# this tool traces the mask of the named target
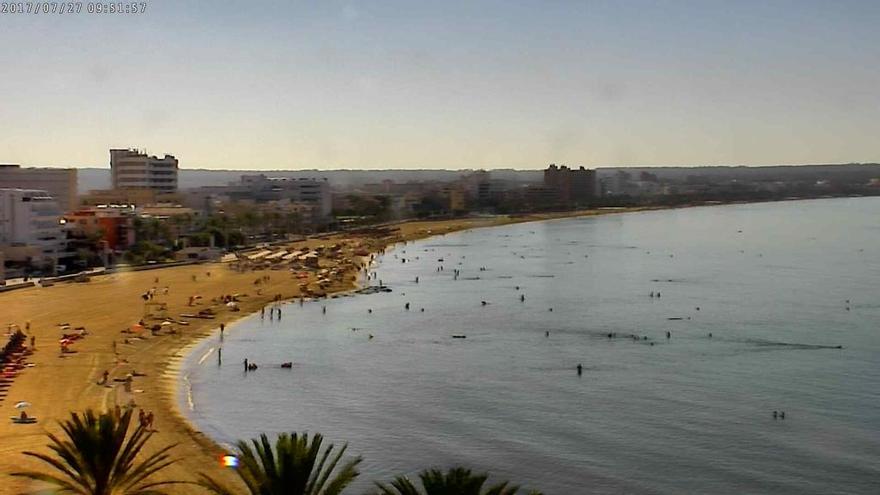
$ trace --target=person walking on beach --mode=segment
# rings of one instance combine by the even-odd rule
[[[220,333],[222,339],[224,333],[225,327],[225,323],[221,323],[220,326]]]

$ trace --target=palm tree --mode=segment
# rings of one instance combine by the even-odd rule
[[[376,495],[493,495],[515,495],[519,490],[519,486],[509,486],[508,482],[499,483],[483,490],[483,486],[488,478],[488,474],[474,474],[468,469],[461,467],[450,468],[446,473],[438,469],[424,470],[419,475],[424,491],[420,491],[406,476],[400,476],[394,479],[389,486],[381,483],[375,483],[379,489]],[[538,491],[532,491],[528,495],[541,495]]]
[[[236,472],[244,483],[250,495],[271,495],[275,494],[296,495],[338,495],[360,474],[355,467],[363,460],[359,457],[348,461],[336,469],[347,447],[347,443],[331,458],[334,447],[331,443],[320,455],[323,436],[315,433],[310,442],[308,434],[299,435],[282,433],[276,438],[274,450],[266,434],[251,441],[253,448],[246,441],[240,441],[236,444],[239,451],[239,465]],[[212,492],[221,495],[230,495],[234,493],[206,475],[202,473],[200,484]]]
[[[48,433],[51,442],[48,446],[55,455],[30,452],[23,452],[28,456],[36,458],[48,464],[60,473],[51,474],[33,471],[12,473],[13,476],[19,476],[46,482],[56,486],[60,492],[72,493],[82,495],[155,495],[162,494],[158,487],[182,482],[174,481],[148,481],[150,477],[173,463],[168,453],[174,446],[164,447],[140,462],[135,461],[152,434],[143,424],[139,424],[129,436],[129,428],[133,411],[129,409],[123,413],[117,408],[112,411],[98,414],[90,409],[81,414],[71,413],[71,419],[59,423],[67,438],[62,438]]]

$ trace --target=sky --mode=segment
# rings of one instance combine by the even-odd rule
[[[182,168],[252,169],[501,168],[539,169],[552,162],[586,166],[725,165],[880,162],[880,1],[711,1],[515,1],[224,1],[147,1],[144,14],[88,14],[56,15],[0,14],[0,162],[36,166],[109,166],[109,148],[134,147],[178,156]]]

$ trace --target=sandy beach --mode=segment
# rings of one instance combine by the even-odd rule
[[[277,298],[289,299],[301,296],[300,283],[287,270],[235,271],[222,262],[126,272],[94,277],[87,283],[60,283],[51,287],[35,287],[0,294],[0,327],[4,336],[9,325],[30,326],[29,335],[35,338],[35,352],[27,359],[30,365],[16,376],[0,406],[0,494],[28,492],[37,487],[8,473],[22,469],[44,469],[48,467],[20,454],[24,450],[48,451],[46,432],[60,432],[57,421],[86,408],[105,408],[131,403],[154,413],[156,433],[148,445],[148,450],[175,443],[174,455],[179,461],[159,475],[162,479],[195,480],[194,474],[202,471],[233,483],[230,473],[219,466],[220,447],[193,429],[178,409],[176,368],[188,347],[217,331],[220,326],[258,311]],[[363,237],[348,233],[294,243],[296,247],[341,244],[351,253],[365,249],[373,253],[400,242],[466,229],[573,216],[623,212],[622,209],[508,217],[491,217],[398,224],[396,234],[383,237]],[[152,332],[122,333],[144,317],[145,303],[142,295],[156,286],[153,302],[166,303],[168,317],[190,324],[165,326],[154,336]],[[359,276],[354,262],[340,267],[345,275],[325,288],[327,293],[354,289]],[[30,401],[29,414],[39,419],[32,425],[13,424],[8,418],[18,413],[12,406],[19,401]],[[71,353],[62,353],[59,343],[63,333],[74,333],[78,327],[84,327],[86,335],[70,346]],[[181,318],[180,314],[189,314],[210,308],[217,314],[214,319]],[[240,311],[233,311],[217,298],[238,293]],[[176,493],[202,493],[201,488],[181,485],[172,489]],[[121,380],[130,373],[136,373],[129,394]],[[321,258],[321,267],[335,268],[334,260]],[[99,384],[105,371],[109,372],[108,384]],[[200,296],[195,306],[189,306],[190,296]],[[310,288],[316,286],[316,274],[309,276]],[[256,285],[254,280],[267,275],[269,280]],[[58,325],[69,324],[67,331]],[[147,320],[148,326],[159,320]]]

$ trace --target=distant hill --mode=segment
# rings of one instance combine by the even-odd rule
[[[312,178],[326,178],[335,187],[345,188],[370,183],[377,183],[387,179],[397,182],[420,181],[452,181],[465,174],[471,173],[472,170],[317,170],[227,170],[185,169],[179,170],[179,188],[184,189],[206,186],[218,186],[238,181],[242,174],[264,174],[275,177]],[[80,194],[97,189],[107,189],[111,187],[111,177],[109,168],[83,168],[78,170],[78,190]],[[519,171],[511,169],[492,170],[492,179],[501,179],[519,182],[531,182],[543,180],[542,170]]]
[[[873,178],[880,178],[880,164],[845,164],[747,167],[743,166],[675,167],[605,167],[597,169],[599,178],[609,177],[620,171],[629,172],[636,180],[642,171],[656,175],[660,180],[684,181],[689,178],[716,181],[740,180],[745,181],[813,181],[827,179],[848,183],[864,183]],[[228,170],[180,169],[179,188],[184,189],[206,186],[224,185],[239,180],[240,175],[262,173],[277,177],[312,178],[327,178],[334,187],[344,188],[389,180],[397,182],[420,181],[451,181],[474,170],[264,170]],[[111,187],[110,169],[106,168],[83,168],[78,170],[78,190],[82,194],[95,189],[107,189]],[[527,183],[541,182],[543,175],[543,170],[494,169],[490,171],[493,179]]]
[[[673,167],[660,167],[606,168],[599,169],[600,176],[606,176],[621,171],[629,172],[636,180],[641,172],[646,172],[655,175],[661,180],[684,181],[688,179],[703,179],[715,181],[725,181],[734,180],[755,182],[772,181],[786,181],[784,182],[830,180],[846,183],[864,183],[873,178],[880,178],[880,164],[870,163],[864,164],[795,165],[750,167],[742,166]]]

